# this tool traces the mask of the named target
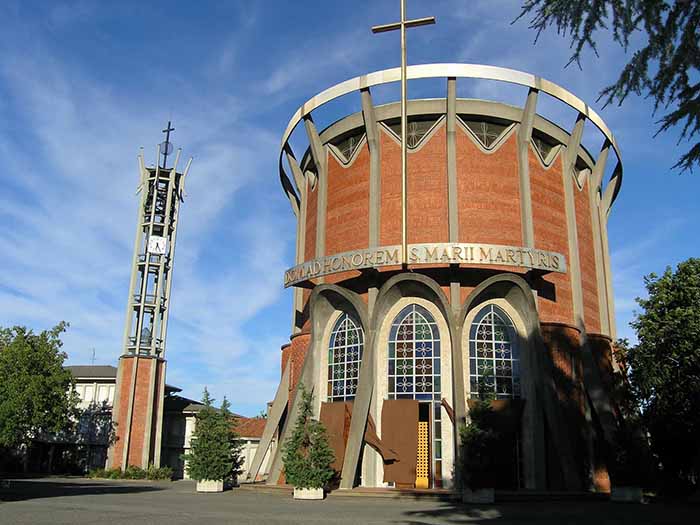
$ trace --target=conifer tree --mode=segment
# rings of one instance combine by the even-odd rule
[[[558,33],[570,36],[573,53],[569,61],[579,64],[582,50],[588,46],[598,55],[595,37],[598,30],[611,30],[615,41],[627,51],[634,46],[633,34],[641,34],[643,44],[636,48],[615,83],[603,89],[600,95],[606,105],[616,100],[620,105],[630,93],[647,96],[655,102],[654,113],[661,108],[668,111],[660,120],[657,134],[676,126],[681,128],[680,140],[691,141],[700,134],[700,83],[697,78],[700,71],[700,2],[693,0],[523,0],[520,18],[531,14],[530,26],[539,35],[550,26],[555,27]],[[700,141],[695,140],[692,146],[673,166],[684,171],[700,166]]]
[[[196,424],[191,439],[190,452],[182,456],[187,463],[186,469],[189,477],[197,481],[208,480],[215,480],[234,481],[241,472],[242,459],[240,454],[241,446],[234,428],[235,424],[235,418],[231,412],[228,400],[224,397],[220,410],[214,408],[212,399],[206,387],[202,399],[204,406],[196,416]]]
[[[324,488],[336,473],[331,466],[334,460],[334,453],[329,444],[325,427],[319,421],[312,419],[313,410],[312,405],[313,395],[300,384],[298,393],[301,397],[301,409],[298,416],[291,436],[283,446],[283,459],[286,482],[298,488]]]

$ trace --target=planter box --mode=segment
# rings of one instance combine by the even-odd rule
[[[485,488],[472,490],[467,488],[463,491],[462,499],[463,503],[495,503],[495,488]]]
[[[216,492],[223,492],[224,486],[223,480],[202,480],[197,482],[196,488],[197,492],[209,492],[207,493]]]
[[[313,488],[309,489],[303,488],[298,488],[294,488],[293,498],[301,500],[320,500],[324,499],[324,488]]]
[[[613,486],[611,492],[610,501],[616,502],[633,503],[643,503],[643,495],[641,487],[625,486]]]

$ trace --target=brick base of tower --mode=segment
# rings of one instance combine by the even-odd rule
[[[124,469],[128,466],[148,467],[150,463],[160,467],[160,459],[165,381],[166,361],[161,358],[125,355],[120,358],[118,367],[116,391],[113,410],[116,438],[108,453],[108,467]]]

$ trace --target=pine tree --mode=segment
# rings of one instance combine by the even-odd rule
[[[313,395],[300,384],[299,388],[302,402],[300,411],[291,436],[283,446],[283,460],[287,482],[297,488],[324,488],[336,473],[331,466],[334,460],[334,453],[329,444],[325,427],[319,421],[312,419],[312,405]]]
[[[238,434],[234,431],[235,423],[235,418],[231,412],[228,400],[224,397],[220,410],[214,408],[212,399],[206,387],[202,399],[204,406],[196,416],[196,424],[191,439],[190,452],[181,456],[187,463],[186,469],[189,477],[197,481],[208,480],[221,480],[234,482],[240,473],[243,460],[240,453],[241,447]]]
[[[616,82],[602,90],[600,96],[606,105],[616,100],[620,105],[630,93],[645,94],[655,101],[654,113],[661,108],[669,111],[660,120],[658,134],[678,125],[681,129],[680,140],[691,140],[700,133],[700,83],[697,76],[700,71],[700,3],[696,0],[524,0],[520,16],[533,15],[529,26],[539,34],[551,26],[556,27],[559,34],[570,34],[573,53],[569,62],[580,64],[581,52],[588,46],[598,55],[595,36],[597,30],[611,28],[615,40],[627,51],[630,46],[630,37],[637,32],[646,35],[645,45],[635,50]],[[700,165],[700,142],[696,142],[673,166],[685,171]]]

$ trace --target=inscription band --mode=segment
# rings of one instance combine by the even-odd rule
[[[453,264],[492,265],[521,267],[551,272],[566,273],[566,260],[563,254],[533,248],[475,243],[429,243],[427,244],[408,244],[408,265]],[[350,251],[311,260],[293,267],[285,271],[284,286],[288,287],[315,278],[347,271],[401,265],[401,245],[388,246]]]

